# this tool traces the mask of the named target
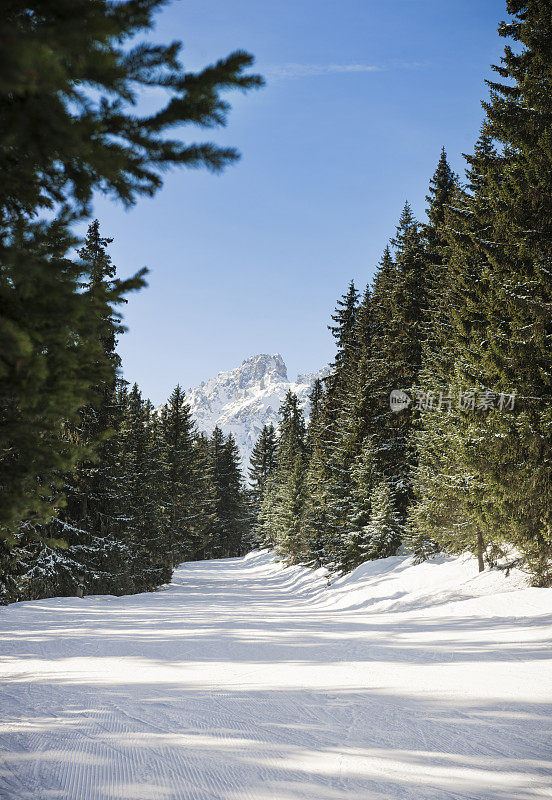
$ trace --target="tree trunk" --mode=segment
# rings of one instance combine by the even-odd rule
[[[484,542],[482,532],[478,530],[477,539],[477,553],[479,573],[480,572],[484,571],[485,566],[484,561]]]

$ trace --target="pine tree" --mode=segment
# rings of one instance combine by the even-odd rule
[[[409,510],[409,519],[404,539],[406,545],[422,560],[449,543],[462,531],[462,542],[471,537],[463,499],[469,494],[467,486],[474,485],[473,477],[467,474],[461,453],[461,439],[452,420],[457,410],[453,406],[462,387],[455,365],[470,337],[475,320],[473,312],[477,306],[468,297],[481,280],[481,258],[473,248],[469,268],[455,254],[454,241],[462,241],[465,247],[471,240],[469,234],[473,221],[473,188],[479,181],[480,170],[474,164],[467,190],[461,188],[448,163],[443,149],[427,198],[428,223],[424,227],[429,260],[428,281],[428,316],[427,337],[423,343],[422,367],[418,376],[419,390],[426,393],[422,411],[411,436],[411,444],[416,450],[418,462],[413,475],[415,501]],[[485,138],[481,143],[482,151],[490,156],[489,143]],[[447,528],[447,537],[441,533]]]
[[[455,268],[452,333],[454,362],[448,369],[457,390],[469,388],[488,399],[489,405],[472,410],[457,409],[447,417],[450,454],[447,459],[437,457],[438,423],[433,419],[423,425],[429,447],[422,441],[419,511],[426,530],[449,549],[467,548],[478,554],[481,569],[486,557],[491,563],[515,549],[540,586],[552,581],[552,553],[549,446],[551,425],[550,409],[550,284],[550,122],[550,17],[543,4],[511,2],[507,6],[514,19],[498,29],[502,36],[512,37],[517,47],[507,46],[497,72],[505,83],[491,81],[483,132],[473,155],[468,157],[470,192],[457,213],[450,239],[450,259]],[[519,395],[513,412],[507,413],[499,407],[497,394],[515,392]],[[456,494],[444,486],[445,481],[461,488]]]
[[[317,378],[309,396],[310,414],[305,439],[307,458],[307,469],[305,477],[305,504],[303,514],[303,532],[305,540],[304,563],[318,568],[326,562],[326,539],[328,527],[327,516],[325,512],[325,493],[320,490],[327,475],[326,462],[324,454],[326,450],[323,427],[323,414],[325,398],[324,382]]]
[[[144,530],[150,521],[142,519],[148,508],[149,494],[149,462],[147,420],[145,404],[138,386],[134,384],[128,394],[119,440],[119,460],[121,496],[119,500],[120,521],[119,540],[126,558],[122,564],[110,563],[110,572],[116,577],[119,593],[126,593],[145,590],[147,586],[147,581],[142,582],[141,572],[147,568],[144,535]]]
[[[310,411],[308,424],[306,434],[306,439],[307,449],[310,453],[314,444],[320,433],[320,428],[324,398],[324,387],[321,379],[317,378],[314,382],[309,397],[309,405]]]
[[[224,500],[226,485],[226,459],[224,447],[225,439],[222,430],[216,426],[209,440],[209,449],[213,483],[213,494],[214,504],[213,509],[215,517],[213,524],[211,542],[209,550],[209,558],[219,558],[225,555],[224,547],[226,540],[226,525]]]
[[[190,408],[181,387],[177,385],[162,410],[161,417],[164,445],[164,459],[166,467],[163,501],[167,516],[167,539],[170,556],[171,568],[184,560],[190,560],[205,547],[205,537],[199,510],[201,502],[201,478],[198,467],[197,450],[195,446],[196,430],[191,414]]]
[[[98,383],[92,371],[99,358],[94,321],[97,301],[92,292],[80,290],[87,277],[82,266],[67,257],[76,242],[70,233],[72,221],[88,214],[94,191],[104,192],[130,206],[142,195],[151,196],[160,188],[162,172],[172,164],[218,170],[238,157],[236,150],[209,144],[187,144],[169,135],[176,125],[190,123],[203,127],[224,125],[229,107],[220,94],[229,89],[247,90],[262,84],[260,77],[244,73],[253,60],[246,52],[236,52],[197,73],[185,72],[178,61],[180,45],[126,44],[137,32],[153,28],[153,15],[164,0],[110,2],[82,0],[43,0],[39,3],[11,3],[0,23],[0,115],[0,167],[3,177],[0,193],[0,336],[3,343],[0,368],[0,490],[4,499],[0,512],[0,523],[6,536],[13,534],[22,519],[47,519],[63,477],[87,451],[60,435],[65,423],[78,424],[78,409],[95,402],[90,387]],[[165,102],[149,113],[136,113],[136,95],[143,87],[160,89]],[[51,222],[36,221],[43,211]]]
[[[128,403],[120,437],[121,471],[120,480],[124,495],[120,504],[121,518],[120,535],[127,549],[128,559],[125,566],[129,588],[124,591],[149,591],[170,579],[174,559],[180,553],[169,546],[167,521],[166,506],[162,506],[162,489],[166,477],[164,443],[162,424],[149,401],[144,401],[138,388],[135,384],[128,396]]]
[[[322,436],[316,436],[310,446],[307,474],[305,479],[306,487],[306,499],[303,517],[303,526],[305,542],[305,550],[304,563],[317,568],[322,566],[326,566],[332,562],[332,531],[328,509],[327,485],[329,478],[329,472],[327,460],[328,452],[327,446]]]
[[[1,59],[0,103],[4,122],[0,139],[0,169],[5,176],[0,193],[0,207],[15,215],[69,200],[82,207],[87,204],[94,189],[106,189],[129,205],[141,194],[152,195],[161,184],[161,172],[170,164],[205,166],[215,170],[238,157],[235,150],[210,144],[188,145],[164,135],[178,124],[192,123],[204,127],[224,126],[229,106],[219,95],[227,89],[247,90],[263,84],[259,76],[243,74],[253,58],[240,50],[197,73],[185,72],[179,62],[180,44],[160,45],[141,42],[129,48],[123,44],[139,32],[153,30],[155,13],[163,4],[163,0],[90,3],[86,0],[45,0],[39,3],[13,4],[2,20],[0,37],[4,43]],[[165,102],[150,113],[135,114],[136,92],[143,87],[162,87]],[[82,94],[83,87],[94,86],[96,95]]]
[[[499,27],[499,35],[513,39],[514,46],[506,45],[500,65],[493,67],[502,81],[488,81],[491,96],[484,106],[486,113],[484,132],[503,147],[495,169],[488,172],[491,194],[492,234],[481,243],[489,262],[486,313],[488,347],[475,362],[486,386],[505,393],[516,390],[520,398],[513,414],[490,411],[487,422],[494,433],[489,458],[480,460],[485,482],[492,487],[490,508],[486,508],[486,524],[499,526],[511,543],[522,552],[538,586],[552,584],[552,463],[550,441],[552,426],[552,364],[550,350],[552,331],[550,312],[552,301],[551,265],[552,123],[551,111],[552,71],[552,24],[549,10],[543,2],[511,0],[506,5],[513,19]]]
[[[304,456],[298,454],[281,477],[276,490],[273,513],[274,523],[277,529],[276,540],[276,552],[285,559],[286,563],[304,563],[308,555],[307,545],[303,515],[305,510],[306,494],[306,462]]]
[[[383,558],[394,555],[401,540],[403,528],[403,521],[398,513],[387,480],[382,480],[373,490],[370,497],[370,519],[368,523],[362,530],[360,548],[364,559],[370,559]]]
[[[218,425],[214,430],[210,440],[210,452],[214,493],[212,535],[210,550],[210,557],[225,558],[239,555],[242,550],[242,544],[249,534],[248,527],[249,521],[243,489],[238,450],[234,438],[230,434],[226,440]]]
[[[293,392],[288,391],[279,411],[279,430],[276,460],[279,469],[294,464],[297,456],[305,457],[305,443],[306,427],[297,396]]]
[[[449,290],[451,283],[451,277],[447,263],[447,241],[445,232],[447,216],[458,190],[458,178],[449,165],[445,149],[443,146],[436,169],[430,181],[428,194],[426,200],[428,204],[426,211],[428,222],[423,226],[426,254],[426,276],[425,280],[427,299],[427,327],[424,338],[424,362],[428,357],[428,350],[446,346],[446,338],[450,331],[448,320],[450,312],[450,301]]]
[[[107,591],[106,578],[98,563],[106,559],[98,554],[101,548],[106,552],[114,546],[114,519],[117,515],[114,500],[117,493],[117,483],[114,470],[116,451],[112,436],[120,420],[120,410],[115,399],[119,359],[115,350],[118,336],[123,329],[115,305],[124,301],[123,291],[133,287],[134,282],[121,282],[115,278],[116,269],[106,250],[112,240],[100,237],[99,225],[96,220],[89,228],[84,247],[79,252],[84,280],[81,285],[81,295],[90,299],[86,336],[93,347],[89,364],[90,402],[81,408],[74,421],[66,421],[60,433],[60,441],[88,456],[76,465],[73,471],[58,479],[65,499],[47,526],[31,519],[23,524],[17,538],[16,550],[20,550],[21,564],[19,569],[21,590],[26,597],[73,594],[79,585],[85,591]],[[48,500],[55,508],[55,497]]]
[[[391,493],[397,504],[396,509],[404,524],[411,495],[410,473],[415,460],[409,438],[412,425],[413,405],[395,414],[390,408],[389,399],[392,390],[403,390],[413,397],[422,361],[422,346],[427,319],[425,311],[427,300],[425,280],[427,261],[421,230],[407,202],[401,215],[396,235],[391,241],[394,248],[394,259],[386,250],[375,280],[373,292],[374,326],[371,358],[367,367],[369,374],[365,407],[370,414],[370,425],[369,429],[377,474],[388,481]]]
[[[351,371],[337,424],[337,443],[334,456],[338,470],[338,480],[333,480],[334,502],[336,494],[340,508],[340,522],[338,530],[339,555],[338,566],[341,571],[348,571],[354,568],[366,557],[361,546],[363,528],[366,523],[370,507],[370,495],[376,475],[370,434],[374,409],[374,398],[372,394],[373,377],[372,372],[373,361],[374,309],[371,287],[367,286],[356,313],[355,349],[351,353]]]
[[[267,482],[274,471],[276,466],[276,452],[277,446],[275,430],[273,425],[269,424],[264,426],[253,448],[250,463],[249,475],[255,506],[258,507],[262,500]]]
[[[359,294],[354,285],[354,281],[350,281],[347,291],[338,302],[334,313],[331,318],[335,324],[328,326],[334,337],[336,344],[336,353],[333,364],[335,379],[341,374],[341,369],[346,363],[351,341],[355,334],[355,325]]]
[[[340,566],[341,570],[347,572],[353,569],[368,557],[367,552],[367,546],[371,540],[371,534],[367,535],[366,531],[370,520],[372,494],[375,482],[377,478],[370,438],[366,436],[361,445],[361,449],[351,466],[351,489],[350,510],[347,522],[347,528],[342,535],[342,553]]]
[[[78,463],[70,474],[66,476],[64,486],[65,506],[49,526],[49,534],[64,540],[64,533],[72,534],[66,554],[81,566],[76,569],[85,591],[107,592],[109,563],[117,564],[116,571],[121,568],[123,556],[119,550],[121,488],[116,464],[120,457],[116,436],[122,424],[128,400],[123,393],[117,397],[120,361],[116,348],[119,335],[124,331],[116,305],[127,302],[119,290],[121,283],[116,277],[116,268],[109,255],[108,247],[114,239],[101,237],[99,224],[96,220],[89,226],[83,247],[78,251],[82,262],[86,265],[87,281],[83,288],[90,293],[96,308],[94,337],[100,346],[99,356],[92,375],[97,375],[91,386],[91,402],[80,409],[78,425],[72,428],[66,426],[65,435],[75,438],[90,456]]]
[[[82,420],[78,410],[84,406],[96,407],[99,393],[93,389],[114,379],[114,365],[106,354],[101,334],[105,329],[105,320],[113,316],[115,307],[129,289],[138,287],[142,281],[140,276],[129,282],[110,281],[109,285],[92,281],[89,263],[65,258],[71,241],[55,223],[47,225],[21,223],[21,239],[16,242],[3,240],[0,231],[0,302],[3,312],[0,327],[6,346],[0,368],[0,451],[0,484],[5,501],[0,508],[0,526],[13,531],[28,509],[31,520],[47,516],[55,506],[64,476],[78,459],[88,455],[86,444],[78,437],[66,435],[68,429],[77,431]],[[26,333],[19,329],[21,321],[27,326]],[[12,324],[10,317],[20,321]]]
[[[268,483],[260,512],[261,533],[265,543],[276,547],[277,552],[287,560],[297,563],[305,556],[306,548],[304,529],[302,521],[305,501],[306,457],[306,430],[302,412],[296,395],[289,390],[279,410],[280,422],[276,458],[276,468]]]
[[[248,496],[252,537],[249,543],[251,547],[263,544],[264,537],[262,532],[263,524],[261,517],[263,502],[276,467],[276,455],[277,443],[274,425],[264,425],[251,454],[249,474],[250,486]]]
[[[248,542],[250,520],[245,495],[241,470],[239,451],[233,435],[229,433],[224,448],[226,480],[225,484],[224,512],[226,520],[225,551],[228,556],[238,556],[243,554],[246,540]]]
[[[343,552],[342,542],[343,526],[348,515],[349,481],[349,460],[344,451],[347,447],[343,433],[343,427],[347,422],[356,393],[359,350],[356,321],[359,295],[352,280],[346,292],[338,302],[332,318],[334,325],[329,326],[336,343],[336,353],[330,374],[325,380],[325,389],[308,441],[311,456],[306,482],[309,488],[307,505],[305,511],[305,539],[310,542],[308,548],[309,558],[315,563],[320,563],[333,568],[339,568]]]

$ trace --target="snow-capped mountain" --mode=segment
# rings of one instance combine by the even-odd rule
[[[244,360],[240,366],[232,370],[221,372],[215,377],[201,383],[198,387],[189,390],[187,397],[194,417],[200,430],[211,433],[217,424],[226,435],[233,433],[239,448],[243,471],[247,473],[251,451],[264,425],[272,423],[276,426],[278,421],[278,410],[288,390],[296,393],[307,417],[309,412],[308,397],[315,379],[328,373],[327,368],[317,373],[301,375],[293,382],[288,379],[286,366],[280,354],[271,355],[259,354]]]

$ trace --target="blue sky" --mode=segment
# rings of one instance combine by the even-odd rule
[[[226,130],[183,132],[189,140],[210,140],[239,147],[243,159],[219,176],[202,171],[174,170],[154,199],[144,199],[130,212],[100,197],[94,206],[104,234],[115,238],[111,253],[123,277],[143,266],[150,267],[149,288],[131,297],[124,316],[129,329],[119,344],[126,378],[137,383],[155,403],[163,401],[177,381],[188,388],[253,354],[281,352],[292,375],[321,368],[334,354],[327,325],[335,303],[352,277],[361,288],[369,281],[407,198],[422,219],[428,183],[443,144],[456,171],[463,170],[461,152],[470,152],[479,129],[490,64],[498,60],[504,43],[495,31],[506,4],[490,0],[266,0],[176,0],[159,15],[152,40],[183,40],[185,67],[194,70],[240,47],[256,55],[256,69],[267,78],[266,88],[246,95],[228,95],[233,107]]]

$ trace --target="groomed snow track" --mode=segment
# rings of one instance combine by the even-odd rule
[[[300,568],[284,569],[265,552],[238,559],[183,564],[170,585],[155,593],[122,597],[65,598],[14,604],[0,610],[1,665],[0,798],[4,800],[430,800],[531,800],[552,797],[552,671],[551,667],[552,591],[526,588],[522,577],[490,573],[478,577],[472,559],[441,559],[417,566],[404,557],[366,564],[328,589],[324,577]]]

